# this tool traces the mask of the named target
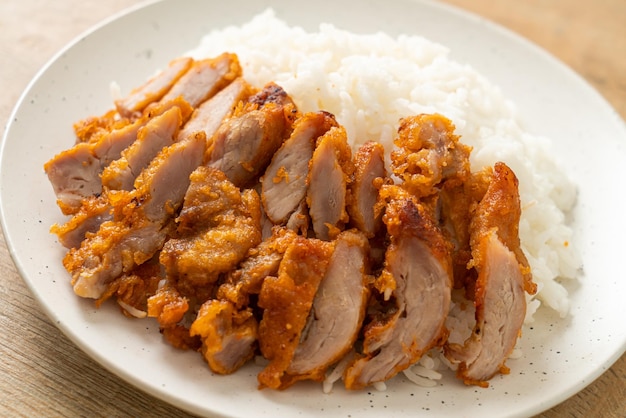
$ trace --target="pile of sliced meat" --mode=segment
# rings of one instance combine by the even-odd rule
[[[75,125],[77,144],[48,161],[44,167],[68,222],[51,228],[68,251],[63,261],[76,295],[101,302],[114,297],[127,316],[156,318],[167,341],[180,348],[200,351],[213,372],[228,375],[259,355],[267,360],[258,378],[260,388],[284,389],[300,380],[321,381],[339,363],[346,389],[360,389],[389,379],[411,366],[432,349],[440,348],[465,383],[483,386],[494,374],[508,372],[505,363],[519,337],[526,310],[525,294],[536,290],[517,235],[520,213],[517,178],[503,162],[473,174],[469,162],[470,149],[460,142],[449,119],[437,114],[424,114],[402,119],[391,151],[372,141],[352,150],[344,128],[326,111],[302,113],[286,92],[273,82],[258,90],[245,83],[237,57],[229,53],[206,61],[181,58],[116,104],[114,109],[101,116],[82,120]],[[463,344],[448,342],[446,323],[455,287],[476,307],[474,330]]]

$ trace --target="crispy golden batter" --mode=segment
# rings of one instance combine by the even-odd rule
[[[166,284],[158,289],[155,295],[151,296],[147,301],[148,311],[148,316],[156,318],[160,326],[164,328],[173,326],[180,322],[189,309],[189,302],[187,298],[183,296],[173,287]]]
[[[262,283],[265,278],[269,276],[275,276],[278,272],[279,266],[284,254],[298,235],[293,231],[283,227],[274,227],[271,236],[256,247],[251,248],[248,253],[245,260],[240,264],[239,268],[228,273],[225,281],[218,290],[217,297],[223,300],[228,300],[235,304],[239,309],[249,304],[250,295],[260,293]]]
[[[220,374],[229,374],[233,372],[254,356],[256,344],[258,324],[251,309],[238,310],[231,302],[214,299],[204,303],[190,329],[190,336],[199,336],[202,341],[202,354],[212,370]]]
[[[191,184],[186,195],[182,210],[177,219],[177,236],[166,242],[160,255],[160,261],[165,268],[168,280],[185,294],[194,294],[198,288],[206,288],[216,282],[220,274],[233,270],[245,256],[249,249],[261,242],[260,209],[260,200],[257,193],[251,190],[241,191],[231,183],[221,171],[202,166],[190,175]]]
[[[459,137],[453,133],[455,128],[450,120],[439,114],[422,114],[401,119],[398,135],[394,142],[399,149],[392,151],[392,172],[403,180],[403,187],[420,198],[425,197],[437,192],[437,188],[444,180],[457,179],[461,182],[465,180],[470,173],[469,156],[471,148],[459,142]]]
[[[333,243],[312,239],[298,238],[287,250],[280,265],[277,277],[267,277],[263,283],[258,303],[264,310],[259,329],[259,343],[261,352],[270,362],[258,376],[260,388],[267,387],[277,389],[283,387],[282,379],[291,362],[309,315],[317,289],[324,275],[333,250]]]

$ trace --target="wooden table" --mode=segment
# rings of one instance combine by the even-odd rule
[[[136,389],[110,373],[84,354],[50,322],[32,296],[14,267],[4,240],[0,240],[0,330],[0,416],[131,416],[135,417],[152,416],[184,417],[189,415]],[[585,1],[581,0],[444,0],[507,26],[548,50],[573,68],[606,97],[622,116],[626,115],[626,0]],[[1,0],[0,5],[0,86],[0,120],[5,123],[20,94],[39,68],[59,49],[83,31],[102,19],[128,6],[136,4],[138,0],[55,0]],[[580,393],[540,416],[545,417],[623,417],[626,412],[626,356],[622,356],[613,367]]]

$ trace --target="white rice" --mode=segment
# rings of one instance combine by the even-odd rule
[[[369,140],[378,140],[390,151],[399,118],[425,112],[439,112],[454,122],[463,142],[473,147],[471,161],[474,171],[502,160],[513,169],[520,181],[520,195],[523,209],[520,230],[522,246],[530,262],[539,291],[535,297],[528,297],[528,323],[541,304],[555,310],[562,316],[566,316],[569,308],[568,294],[561,281],[576,278],[581,266],[580,256],[572,244],[572,230],[566,222],[566,214],[575,204],[576,190],[552,157],[550,140],[524,131],[517,122],[515,106],[502,95],[501,91],[473,69],[450,59],[447,48],[418,36],[401,36],[393,38],[383,33],[357,35],[326,24],[321,24],[317,33],[308,33],[299,27],[291,27],[276,17],[272,10],[267,10],[243,26],[229,27],[209,33],[189,55],[195,58],[213,57],[226,51],[236,53],[243,67],[245,80],[258,87],[274,80],[289,93],[302,111],[326,110],[333,113],[346,128],[352,145],[357,146]],[[409,371],[412,380],[421,378],[414,368]]]
[[[427,387],[433,387],[437,385],[437,381],[441,379],[442,375],[437,371],[441,362],[437,352],[432,354],[437,357],[433,357],[429,354],[422,356],[420,360],[415,364],[403,371],[404,376],[412,382],[420,386]]]

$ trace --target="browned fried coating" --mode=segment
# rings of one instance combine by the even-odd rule
[[[524,279],[524,288],[527,293],[532,294],[536,293],[537,287],[532,280],[532,273],[527,259],[521,248],[519,236],[519,225],[521,214],[521,207],[518,189],[518,180],[513,171],[505,164],[497,161],[492,170],[487,170],[483,175],[489,176],[488,188],[475,211],[470,227],[474,231],[483,231],[472,234],[471,247],[479,248],[478,241],[491,230],[496,228],[498,237],[507,248],[514,253],[522,271]],[[483,261],[481,257],[481,252],[472,252],[472,265],[481,265]]]
[[[261,242],[260,217],[260,200],[257,193],[251,190],[241,191],[231,183],[221,171],[203,166],[194,171],[190,177],[191,183],[186,195],[182,210],[178,217],[177,237],[166,242],[160,255],[160,260],[165,268],[168,280],[176,284],[176,287],[184,293],[194,293],[199,289],[213,284],[221,274],[233,270],[244,257],[249,249]]]
[[[254,356],[256,344],[258,324],[251,309],[238,310],[231,302],[214,299],[204,303],[200,309],[190,329],[190,336],[199,336],[202,341],[202,354],[212,370],[220,374],[230,374],[239,368]]]
[[[401,119],[398,135],[394,142],[398,148],[391,153],[392,164],[391,166],[393,173],[401,179],[405,188],[419,198],[434,194],[444,180],[455,179],[460,182],[464,181],[470,173],[469,156],[471,148],[459,142],[459,136],[454,134],[455,127],[450,120],[439,114],[422,114]]]
[[[282,260],[277,277],[267,277],[263,283],[259,297],[258,305],[265,310],[259,328],[259,342],[261,353],[271,362],[258,374],[260,388],[267,387],[277,389],[283,387],[282,378],[290,364],[309,315],[318,286],[324,275],[333,250],[333,244],[315,239],[299,238],[289,247]]]

